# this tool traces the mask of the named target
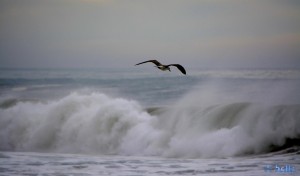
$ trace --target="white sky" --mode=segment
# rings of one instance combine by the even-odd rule
[[[155,58],[164,63],[179,63],[187,67],[214,68],[300,68],[300,0],[294,0],[25,0],[0,0],[0,67],[129,67],[143,60]]]

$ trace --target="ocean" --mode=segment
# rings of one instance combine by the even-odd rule
[[[242,176],[300,175],[300,70],[274,69],[233,69],[229,70],[211,69],[187,69],[187,76],[175,69],[167,73],[150,67],[136,67],[130,68],[58,69],[0,69],[0,176],[18,175],[35,176],[67,176],[96,175],[104,176],[113,175],[130,176],[151,175],[213,175]]]

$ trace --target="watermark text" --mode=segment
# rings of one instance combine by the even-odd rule
[[[274,164],[275,165],[270,164],[269,165],[265,165],[263,168],[265,172],[274,173],[283,173],[290,174],[288,173],[292,174],[296,172],[295,167],[293,166],[288,164],[284,165]]]

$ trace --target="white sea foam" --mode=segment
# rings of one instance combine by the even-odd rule
[[[0,147],[3,150],[14,150],[37,151],[43,150],[48,151],[71,152],[79,152],[114,153],[118,151],[124,137],[130,129],[151,117],[147,113],[142,111],[140,106],[136,102],[117,98],[110,98],[103,94],[98,93],[94,93],[87,95],[81,95],[76,93],[72,93],[66,97],[57,101],[53,101],[45,103],[21,102],[11,108],[5,109],[1,109],[0,122],[0,138],[1,142]]]
[[[224,157],[256,153],[269,152],[271,146],[282,146],[287,138],[298,138],[300,134],[299,105],[291,105],[259,104],[245,101],[240,97],[232,98],[233,94],[228,95],[229,99],[220,97],[217,90],[212,88],[203,90],[197,88],[163,113],[157,115],[149,114],[135,101],[118,98],[113,98],[101,93],[73,93],[61,99],[45,103],[35,102],[20,102],[13,106],[0,110],[0,150],[19,151],[41,151],[75,153],[85,153],[131,155],[150,155],[172,157]]]

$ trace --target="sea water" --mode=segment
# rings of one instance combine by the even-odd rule
[[[134,68],[109,69],[1,69],[0,74],[0,175],[299,175],[300,160],[300,70],[217,70],[189,69],[186,76],[175,71],[169,72],[133,67]]]

